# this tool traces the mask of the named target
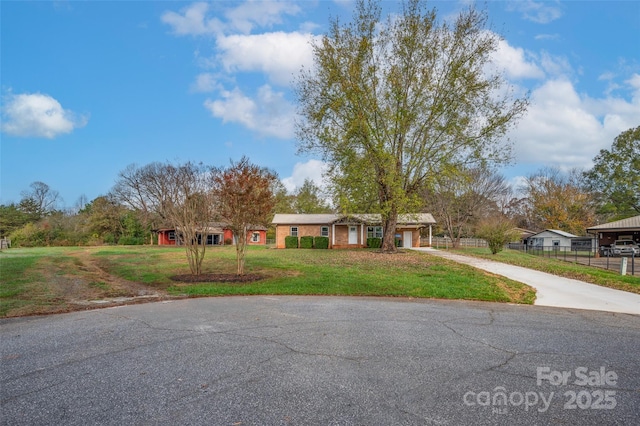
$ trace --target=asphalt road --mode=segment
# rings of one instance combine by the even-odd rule
[[[2,425],[52,425],[129,424],[152,425],[542,425],[640,425],[640,316],[619,313],[458,301],[289,296],[285,297],[234,297],[183,300],[135,305],[43,317],[0,320],[0,413]]]

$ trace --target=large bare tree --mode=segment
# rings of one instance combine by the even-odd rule
[[[330,165],[329,176],[335,190],[345,195],[335,197],[340,209],[346,212],[364,207],[382,214],[384,227],[383,252],[395,252],[394,236],[398,214],[414,212],[420,204],[420,194],[424,186],[442,170],[452,166],[502,162],[509,159],[510,151],[504,137],[507,131],[525,111],[528,103],[526,97],[517,98],[506,84],[501,71],[493,66],[491,60],[498,47],[499,36],[486,29],[487,15],[471,7],[461,12],[453,23],[437,18],[435,10],[428,10],[424,1],[407,0],[398,14],[382,20],[379,2],[358,0],[352,21],[346,24],[334,19],[328,33],[313,45],[314,67],[301,71],[296,87],[301,119],[296,123],[300,150],[319,152]]]
[[[431,211],[440,225],[451,239],[454,247],[458,247],[461,238],[472,233],[477,224],[488,217],[501,215],[499,202],[507,198],[511,191],[511,187],[502,175],[496,172],[480,167],[475,168],[451,169],[444,172],[432,180],[430,187],[424,193],[426,207]]]
[[[275,203],[273,191],[277,177],[275,173],[251,163],[247,157],[243,157],[240,161],[233,163],[227,168],[216,170],[213,177],[213,194],[217,210],[225,224],[231,229],[235,238],[237,259],[237,274],[243,276],[247,243],[247,234],[251,225],[258,225],[267,226],[270,217]]]
[[[207,231],[213,221],[217,219],[211,190],[212,180],[212,169],[202,164],[188,163],[176,165],[168,163],[153,163],[139,168],[133,165],[121,172],[112,192],[122,202],[131,207],[142,211],[149,217],[156,215],[176,229],[177,237],[185,247],[191,274],[199,275],[202,271],[202,264],[206,249]]]
[[[30,184],[30,190],[21,192],[22,198],[20,204],[21,209],[31,216],[32,220],[37,220],[55,211],[58,203],[61,199],[58,191],[54,190],[44,182],[37,181]]]

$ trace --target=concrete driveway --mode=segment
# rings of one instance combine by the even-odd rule
[[[442,257],[518,281],[537,289],[535,305],[616,312],[640,315],[640,295],[596,285],[573,279],[566,278],[517,266],[453,253],[429,248],[416,248],[412,250],[425,252],[429,254]]]
[[[5,425],[377,425],[543,425],[640,425],[640,316],[603,312],[475,302],[370,298],[311,297],[263,297],[257,296],[177,300],[49,316],[0,320],[0,424]]]

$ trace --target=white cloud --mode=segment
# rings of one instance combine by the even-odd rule
[[[234,72],[238,71],[249,72],[257,71],[266,73],[272,83],[288,86],[295,75],[297,75],[303,65],[308,66],[312,64],[312,51],[309,43],[312,36],[308,34],[296,32],[289,33],[281,32],[274,32],[255,35],[234,35],[217,38],[217,46],[219,50],[219,59],[227,72]]]
[[[229,25],[232,29],[236,29],[248,35],[255,26],[269,28],[276,24],[282,23],[282,15],[297,15],[301,10],[299,6],[289,1],[276,1],[250,0],[226,12],[225,15],[229,21]]]
[[[557,166],[564,170],[575,167],[591,167],[593,158],[601,149],[610,147],[615,137],[624,130],[637,126],[640,115],[640,76],[636,75],[626,82],[634,90],[631,101],[619,97],[591,98],[577,93],[572,83],[564,78],[553,79],[546,82],[532,93],[532,103],[527,114],[511,134],[517,142],[515,147],[516,159],[521,164],[532,164],[539,163],[551,166]]]
[[[552,55],[545,51],[542,51],[539,58],[540,64],[544,71],[551,76],[566,76],[574,74],[574,71],[567,58],[562,56]]]
[[[560,38],[559,34],[539,34],[534,37],[535,40],[556,40]]]
[[[522,13],[522,17],[527,20],[542,24],[546,24],[560,18],[563,13],[558,2],[547,1],[543,2],[538,2],[531,0],[526,0],[524,1],[512,1],[507,3],[508,10],[514,10]]]
[[[528,59],[524,49],[512,47],[504,40],[500,40],[496,51],[493,57],[493,63],[501,69],[505,70],[507,77],[515,79],[526,78],[533,78],[537,79],[544,78],[544,73],[535,63]]]
[[[84,116],[78,116],[69,110],[65,110],[57,100],[48,95],[37,93],[35,94],[27,94],[9,95],[5,97],[2,112],[3,118],[2,131],[14,136],[27,137],[42,137],[51,139],[61,134],[68,133],[87,124],[88,118]]]
[[[310,179],[320,188],[324,187],[323,175],[325,174],[328,168],[327,163],[315,159],[311,159],[304,163],[299,162],[295,164],[291,176],[286,178],[280,179],[288,192],[292,193],[304,184],[305,179]]]
[[[222,13],[227,20],[223,21],[217,17],[207,18],[210,7],[210,3],[198,2],[194,3],[184,8],[179,12],[167,11],[161,17],[162,22],[171,26],[175,35],[220,35],[226,32],[234,32],[239,31],[247,35],[256,27],[265,27],[269,28],[276,24],[282,23],[282,15],[296,15],[301,11],[300,7],[290,1],[272,1],[250,0],[234,8],[228,9]]]
[[[221,32],[223,28],[222,23],[216,18],[207,19],[205,16],[209,8],[209,3],[199,2],[191,5],[181,10],[182,14],[171,11],[167,11],[161,16],[161,20],[172,27],[173,31],[176,35],[196,35],[213,34]]]
[[[200,73],[196,78],[195,82],[192,84],[191,89],[192,92],[202,92],[200,93],[212,92],[215,90],[220,88],[219,84],[218,84],[214,75],[210,73]]]
[[[634,73],[630,79],[625,81],[625,82],[635,90],[634,96],[636,96],[636,97],[640,96],[640,74]]]
[[[228,91],[221,91],[221,99],[215,100],[207,99],[203,105],[212,112],[213,117],[221,118],[225,122],[231,122],[238,123],[263,136],[271,136],[284,139],[292,138],[294,134],[294,107],[284,97],[283,92],[274,92],[269,85],[264,85],[258,89],[255,99],[248,97],[238,88]]]

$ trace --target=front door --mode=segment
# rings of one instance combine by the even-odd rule
[[[412,246],[412,231],[404,231],[403,234],[403,248],[411,248]]]
[[[348,242],[351,246],[351,244],[357,244],[358,242],[357,226],[349,226],[349,229]]]

